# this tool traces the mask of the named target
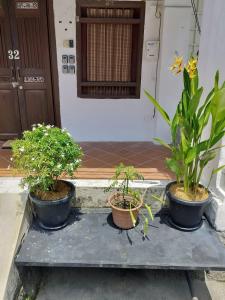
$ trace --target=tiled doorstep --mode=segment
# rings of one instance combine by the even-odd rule
[[[78,169],[78,171],[74,173],[74,178],[81,179],[111,179],[115,172],[115,168],[111,168],[105,167],[101,168],[97,167],[87,167],[85,168],[83,167]],[[164,170],[160,170],[156,167],[152,168],[145,168],[141,167],[143,168],[137,168],[137,171],[143,175],[146,180],[170,180],[174,178],[174,176],[169,173],[170,172]],[[8,178],[12,177],[13,178],[20,177],[14,170],[5,168],[0,168],[0,178],[8,177]]]
[[[150,142],[92,142],[80,143],[84,151],[84,157],[82,165],[75,174],[76,177],[82,179],[108,179],[112,177],[115,170],[115,166],[121,162],[127,165],[134,165],[138,170],[138,171],[144,175],[145,179],[170,179],[174,176],[166,168],[164,162],[165,159],[168,155],[168,151],[161,146],[157,146]],[[7,169],[10,163],[11,150],[0,150],[0,177],[9,176],[15,176],[15,172],[11,169]]]

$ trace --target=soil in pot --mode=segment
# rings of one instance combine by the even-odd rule
[[[112,204],[116,207],[122,209],[130,209],[130,208],[132,209],[139,205],[138,200],[135,206],[132,202],[131,204],[131,201],[125,198],[126,199],[122,199],[121,197],[116,198],[116,197],[111,201],[111,205]]]
[[[184,186],[181,184],[172,184],[169,189],[172,194],[176,197],[183,200],[192,202],[196,202],[205,201],[209,196],[209,194],[207,190],[203,186],[199,186],[196,190],[197,191],[189,191],[188,193],[184,191]]]
[[[116,193],[116,194],[111,195],[109,198],[109,203],[112,209],[112,215],[114,224],[118,227],[122,229],[130,229],[134,227],[132,221],[130,214],[130,203],[132,203],[131,205],[131,209],[134,216],[137,221],[139,210],[143,204],[143,200],[140,199],[140,201],[135,201],[136,202],[135,204],[133,198],[129,196],[125,196],[125,200],[121,194]]]
[[[50,191],[36,191],[34,195],[42,200],[54,200],[61,199],[67,196],[71,190],[71,187],[63,181],[59,181],[61,180],[57,181],[54,187],[54,190]]]

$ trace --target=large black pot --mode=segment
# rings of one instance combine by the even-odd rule
[[[75,188],[73,184],[72,183],[67,181],[62,181],[65,183],[70,187],[70,191],[68,195],[65,197],[60,199],[54,200],[42,200],[31,193],[29,193],[29,198],[32,204],[35,216],[36,216],[39,224],[42,228],[50,230],[54,230],[59,229],[66,226],[68,221],[69,215],[71,211],[71,201],[74,196],[75,192]]]
[[[181,230],[192,231],[197,229],[201,227],[202,223],[202,218],[206,208],[209,204],[212,198],[211,193],[209,193],[209,197],[204,201],[200,201],[196,202],[196,201],[191,202],[183,200],[174,196],[170,191],[169,188],[170,190],[171,185],[176,184],[176,182],[170,182],[166,187],[166,195],[169,202],[169,207],[170,221],[174,227],[175,227]]]

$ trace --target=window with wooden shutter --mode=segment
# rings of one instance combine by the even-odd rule
[[[84,98],[140,98],[140,93],[141,72],[142,56],[145,4],[143,1],[121,1],[77,0],[77,56],[78,96]]]

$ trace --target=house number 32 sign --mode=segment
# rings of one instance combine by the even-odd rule
[[[20,59],[19,50],[8,50],[8,58],[11,60],[15,59],[16,60]]]

